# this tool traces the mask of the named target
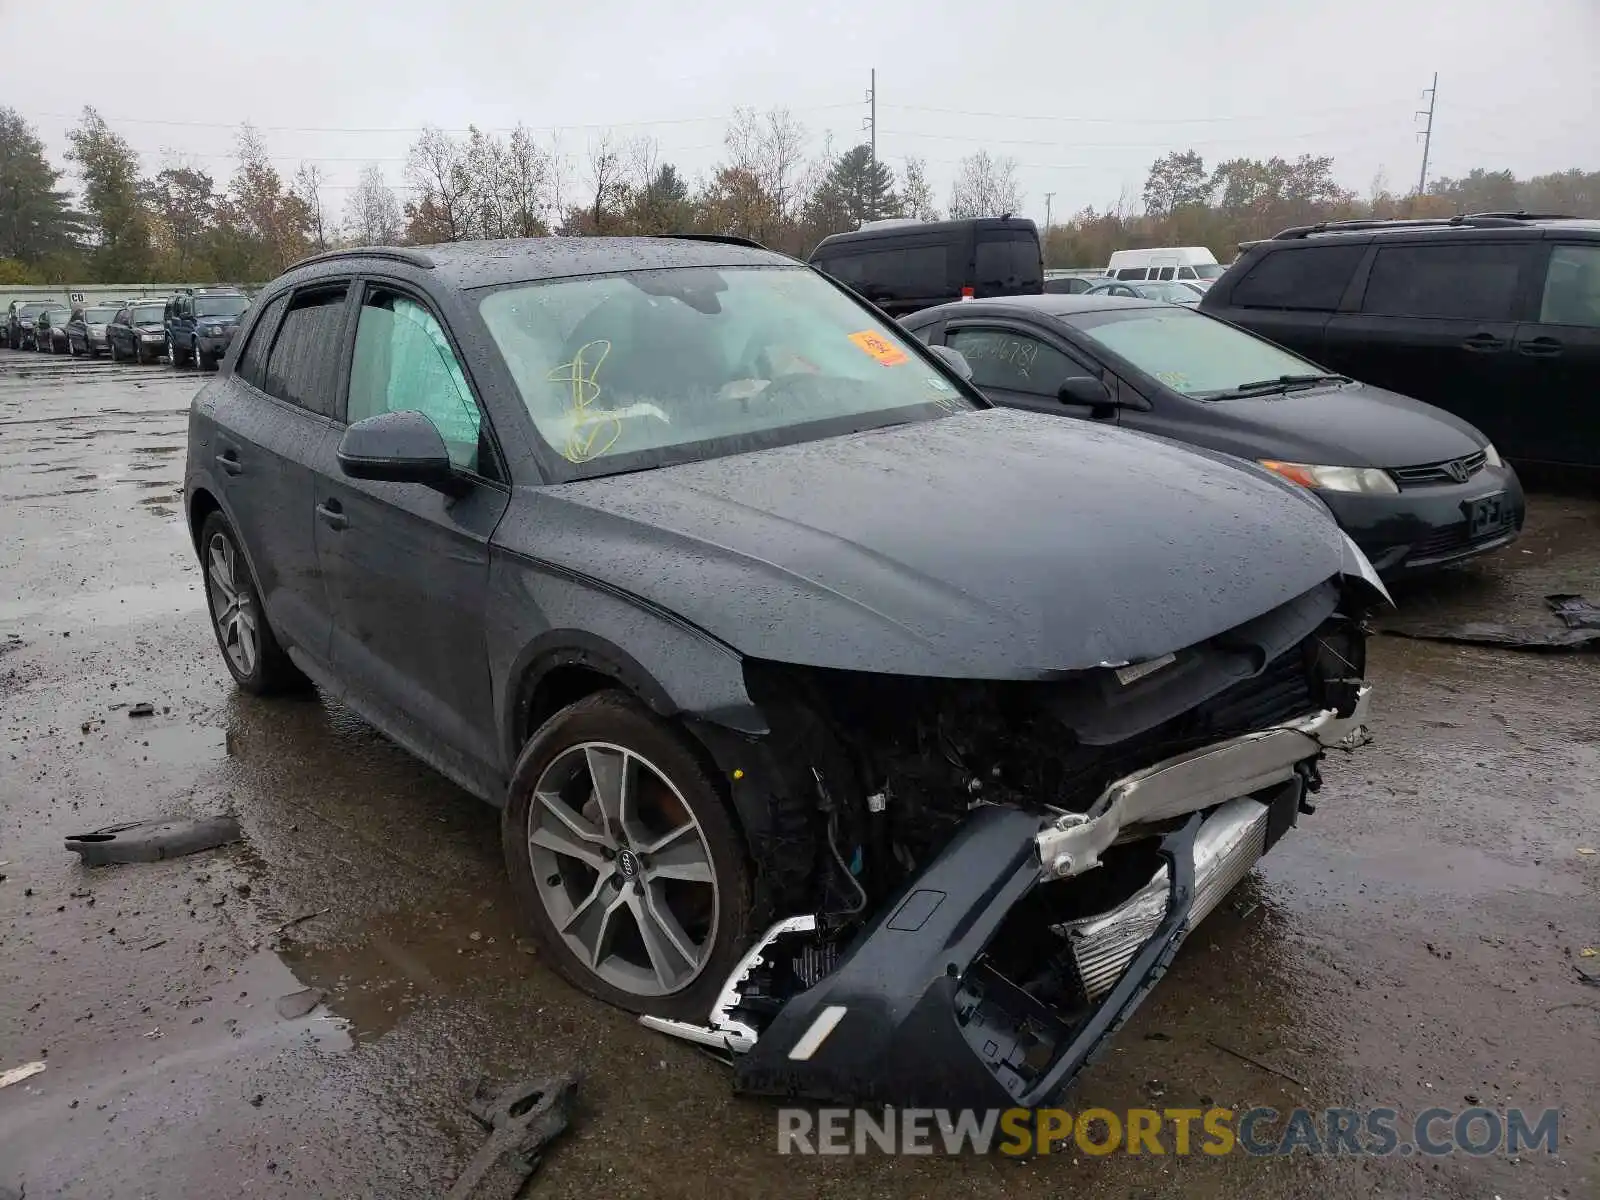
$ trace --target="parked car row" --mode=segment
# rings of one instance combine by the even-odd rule
[[[59,302],[12,302],[6,318],[4,344],[14,349],[97,357],[104,352],[114,361],[153,363],[164,357],[175,367],[190,365],[213,370],[231,343],[239,320],[251,302],[242,292],[228,287],[181,292],[169,297],[139,297],[117,302],[102,302],[70,308]]]

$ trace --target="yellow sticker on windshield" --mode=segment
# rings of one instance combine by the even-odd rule
[[[887,366],[899,365],[909,360],[905,352],[879,334],[869,330],[857,332],[849,335],[849,340],[881,364]]]

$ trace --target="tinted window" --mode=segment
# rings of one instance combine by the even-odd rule
[[[966,357],[973,371],[972,382],[980,388],[992,387],[1054,398],[1066,378],[1094,374],[1057,349],[1032,336],[1008,330],[972,328],[947,332],[946,344]]]
[[[254,325],[250,339],[240,356],[234,372],[253,386],[265,390],[267,354],[276,325],[287,302],[287,296],[279,296],[268,305]]]
[[[132,316],[133,323],[140,324],[160,324],[164,319],[164,306],[142,305],[133,309]]]
[[[998,233],[980,233],[976,244],[974,281],[977,289],[1014,291],[1038,285],[1042,278],[1042,263],[1037,238],[1021,230]]]
[[[196,298],[192,301],[196,317],[234,317],[241,315],[249,307],[249,302],[244,296],[209,296]]]
[[[417,411],[426,416],[440,432],[455,467],[476,473],[479,468],[480,414],[461,367],[439,323],[428,310],[407,297],[384,289],[370,292],[360,311],[347,403],[347,420],[353,422],[388,411]]]
[[[1362,244],[1296,248],[1265,253],[1234,289],[1231,302],[1241,307],[1323,311],[1334,311],[1366,249]]]
[[[1570,245],[1553,247],[1543,290],[1540,317],[1540,323],[1600,328],[1600,245]]]
[[[88,309],[84,314],[84,318],[88,323],[101,324],[110,322],[115,316],[117,310],[111,308],[99,307]]]
[[[1381,247],[1375,258],[1361,311],[1384,315],[1472,320],[1513,320],[1519,272],[1526,253],[1522,245],[1436,244]]]
[[[1193,269],[1200,279],[1215,279],[1220,277],[1224,272],[1226,268],[1218,263],[1196,265]]]
[[[1195,279],[1197,276],[1194,268],[1190,266],[1183,266],[1178,269],[1177,276],[1178,279]]]
[[[1146,268],[1141,267],[1139,268],[1126,268],[1120,269],[1117,273],[1117,278],[1121,280],[1128,280],[1143,281],[1147,278]]]
[[[322,415],[332,415],[331,386],[333,364],[338,355],[346,289],[342,287],[297,293],[290,304],[268,358],[264,391]]]
[[[1150,278],[1166,281],[1171,280],[1175,277],[1175,268],[1169,266],[1160,268],[1152,273]]]
[[[898,297],[935,297],[953,293],[953,286],[948,276],[947,247],[943,244],[927,246],[897,247],[857,251],[819,260],[819,265],[830,275],[869,296],[885,292]]]

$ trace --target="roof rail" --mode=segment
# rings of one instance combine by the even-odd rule
[[[1275,235],[1272,240],[1294,240],[1326,232],[1352,232],[1370,230],[1440,227],[1494,228],[1519,226],[1530,220],[1576,219],[1569,215],[1521,212],[1485,212],[1433,218],[1335,220],[1288,228]]]
[[[423,269],[432,269],[436,266],[434,260],[420,251],[401,247],[381,246],[365,246],[330,250],[307,257],[294,263],[287,269],[292,270],[312,264],[348,258],[374,258],[400,262]]]
[[[1530,212],[1523,210],[1512,212],[1485,212],[1468,214],[1468,219],[1481,218],[1497,218],[1521,220],[1570,220],[1579,219],[1572,214],[1566,213],[1552,213]]]
[[[765,250],[770,249],[755,240],[741,236],[709,233],[684,232],[650,235],[658,238],[676,240],[689,240],[731,245]]]

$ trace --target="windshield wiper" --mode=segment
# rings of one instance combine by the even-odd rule
[[[1338,374],[1315,373],[1287,374],[1270,379],[1253,381],[1241,384],[1221,394],[1226,395],[1242,395],[1263,392],[1281,391],[1289,388],[1312,386],[1320,384],[1339,384],[1351,382],[1351,377]]]

